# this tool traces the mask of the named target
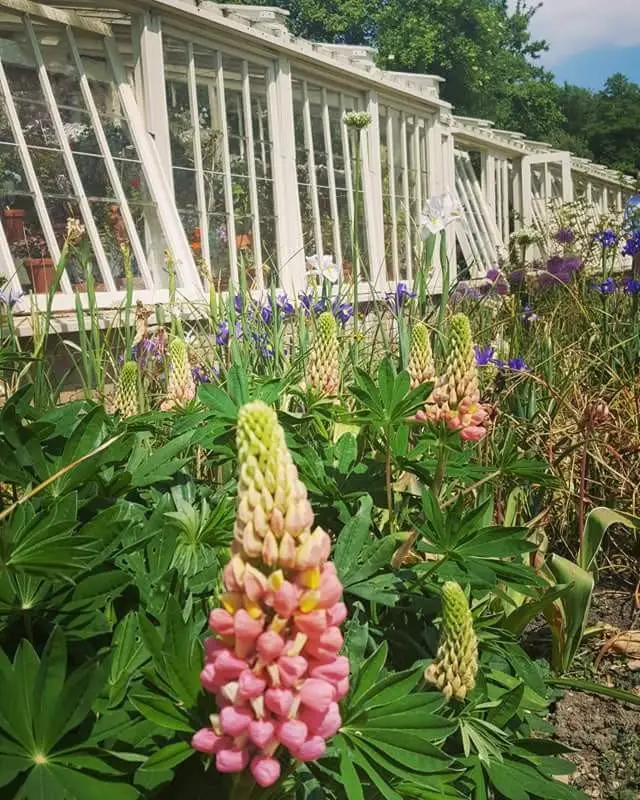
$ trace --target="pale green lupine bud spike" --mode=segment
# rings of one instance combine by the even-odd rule
[[[458,700],[464,700],[467,694],[474,688],[478,665],[477,642],[473,626],[473,620],[466,595],[460,585],[454,582],[446,582],[442,590],[442,627],[440,641],[436,658],[425,672],[425,679],[439,688],[447,700],[453,697]]]
[[[467,316],[463,314],[456,314],[450,319],[447,341],[447,351],[445,371],[438,381],[434,396],[438,403],[448,409],[455,410],[463,400],[467,404],[477,403],[479,399],[479,384],[470,322]]]
[[[140,400],[138,378],[138,364],[132,360],[124,363],[121,369],[115,401],[115,410],[123,417],[129,417],[137,415],[140,411]]]
[[[413,327],[409,360],[407,370],[410,376],[411,380],[410,388],[413,390],[423,384],[433,380],[435,375],[435,371],[428,327],[424,323],[419,321]]]
[[[239,461],[238,510],[234,532],[235,550],[252,560],[261,557],[273,564],[277,562],[278,554],[274,552],[274,543],[284,538],[283,559],[287,559],[286,551],[299,538],[309,534],[314,517],[304,485],[300,479],[285,441],[285,437],[274,410],[261,401],[254,401],[242,407],[239,412],[236,437]]]
[[[174,338],[169,345],[169,359],[170,367],[166,399],[162,405],[162,410],[169,410],[178,406],[182,406],[194,399],[196,391],[190,365],[187,346],[182,339]]]
[[[307,373],[307,381],[309,386],[320,395],[333,395],[338,391],[340,378],[339,361],[338,334],[337,324],[335,318],[331,312],[324,312],[318,316],[316,323],[316,337],[309,358]]]

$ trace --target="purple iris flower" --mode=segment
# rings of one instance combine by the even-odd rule
[[[626,241],[622,251],[622,255],[634,257],[640,253],[640,230],[635,230],[632,234]]]
[[[530,304],[525,304],[521,316],[522,320],[527,324],[537,321],[540,317],[533,310]]]
[[[416,297],[416,293],[409,290],[406,283],[402,282],[397,284],[394,292],[387,293],[386,298],[390,306],[397,312],[399,312],[409,300]]]
[[[605,229],[593,235],[594,242],[595,240],[601,245],[603,249],[608,249],[616,246],[618,242],[618,235],[613,229]]]
[[[272,309],[269,301],[267,305],[261,307],[260,312],[261,317],[265,325],[270,325],[272,318]]]
[[[295,310],[293,305],[289,299],[286,293],[280,293],[277,297],[277,304],[279,309],[284,316],[289,316],[294,314]]]
[[[640,280],[631,277],[624,279],[623,283],[624,287],[624,292],[629,295],[634,296],[640,294]]]
[[[603,295],[609,295],[615,293],[616,289],[616,284],[614,278],[610,276],[610,277],[599,283],[593,284],[591,288],[595,291]]]
[[[196,384],[211,383],[211,376],[208,371],[204,367],[200,366],[193,366],[191,370],[193,379]]]
[[[243,330],[242,323],[238,320],[235,324],[235,337],[238,341],[243,339]]]
[[[322,313],[327,310],[328,306],[328,301],[326,297],[323,297],[314,303],[313,307],[313,311],[316,315]]]
[[[307,314],[311,311],[312,303],[312,296],[305,292],[299,292],[298,297],[300,304]]]
[[[572,229],[568,228],[562,228],[556,232],[555,238],[558,243],[564,245],[568,245],[574,242],[575,238],[575,234]]]
[[[336,300],[333,304],[332,308],[334,316],[344,326],[353,317],[353,306],[348,303],[340,303]]]
[[[7,291],[0,291],[0,305],[4,305],[11,310],[20,300],[24,296],[24,292],[20,291],[15,291],[12,287]]]
[[[240,314],[243,310],[244,306],[244,298],[240,295],[235,295],[234,300],[234,306],[236,313]]]
[[[230,332],[229,325],[227,321],[221,321],[218,326],[216,334],[216,344],[223,346],[227,346],[229,342]]]
[[[495,351],[494,347],[490,346],[483,348],[476,346],[474,347],[476,363],[477,366],[487,366],[493,363],[495,363],[493,357]]]
[[[517,358],[510,359],[507,364],[508,368],[514,371],[528,371],[529,369],[526,363],[522,357],[515,357]]]

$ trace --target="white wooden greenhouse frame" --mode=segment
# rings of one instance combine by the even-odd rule
[[[224,290],[238,285],[243,275],[258,292],[275,281],[291,294],[305,287],[307,255],[329,255],[351,275],[356,270],[364,291],[385,292],[398,281],[412,281],[421,259],[420,218],[426,199],[450,191],[464,211],[448,244],[451,261],[459,251],[472,275],[479,276],[498,261],[518,225],[545,225],[554,204],[584,198],[598,215],[621,210],[633,182],[611,170],[512,132],[497,130],[487,121],[456,116],[439,95],[440,77],[379,70],[371,48],[311,43],[288,34],[285,11],[274,8],[218,5],[207,0],[121,0],[37,3],[26,0],[0,0],[0,205],[24,210],[23,229],[0,225],[0,278],[15,292],[33,289],[37,260],[59,262],[68,217],[79,220],[85,231],[81,255],[68,253],[59,290],[52,299],[55,312],[73,311],[77,293],[87,301],[82,269],[91,264],[101,309],[117,308],[124,298],[122,271],[126,261],[134,271],[135,298],[147,303],[167,303],[171,278],[181,299],[194,303],[206,296],[209,282]],[[361,132],[345,127],[345,111],[368,111],[372,123]],[[352,239],[355,214],[361,222],[362,257],[353,267]],[[15,311],[29,311],[35,299],[22,298]],[[436,268],[430,287],[436,293],[440,283]]]

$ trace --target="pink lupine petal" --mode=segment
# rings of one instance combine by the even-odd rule
[[[243,708],[239,708],[232,705],[224,707],[220,712],[220,723],[224,732],[233,737],[238,736],[246,731],[253,720],[253,716],[250,710]]]
[[[254,640],[262,633],[263,627],[262,623],[254,618],[244,609],[240,609],[235,614],[233,618],[235,637],[240,639],[250,641]]]
[[[286,717],[288,714],[293,702],[293,693],[287,689],[272,689],[265,691],[265,705],[271,712],[280,717]]]
[[[283,686],[289,688],[295,684],[307,671],[307,662],[305,658],[301,656],[282,656],[278,661],[278,665],[280,680]]]
[[[258,748],[262,750],[275,736],[275,726],[273,722],[269,720],[254,720],[249,724],[248,733],[250,738]]]
[[[233,773],[240,772],[245,769],[249,762],[249,754],[247,749],[227,748],[218,751],[216,758],[216,769],[221,773]]]
[[[342,723],[338,704],[334,702],[329,707],[321,723],[314,732],[318,736],[325,740],[335,735],[341,727]]]
[[[308,734],[307,726],[299,720],[287,720],[279,725],[277,731],[277,737],[280,742],[292,752],[294,752],[307,740]]]
[[[200,675],[200,680],[202,685],[205,690],[211,693],[216,693],[221,687],[224,681],[220,675],[216,670],[213,664],[206,664]]]
[[[267,590],[267,580],[264,574],[249,564],[246,567],[244,577],[244,589],[247,596],[252,602],[258,602]]]
[[[349,675],[349,659],[345,656],[339,656],[333,661],[325,664],[321,664],[312,668],[310,672],[311,677],[323,679],[333,684],[336,684]]]
[[[264,788],[271,786],[279,779],[281,770],[280,763],[276,758],[260,755],[253,758],[250,766],[251,772],[258,785]]]
[[[284,648],[285,644],[283,639],[279,634],[274,631],[266,631],[259,636],[256,646],[257,651],[260,657],[265,663],[269,663],[279,658]]]
[[[279,552],[277,540],[273,532],[270,529],[265,536],[262,547],[262,559],[265,564],[270,567],[276,565],[278,562]]]
[[[319,711],[305,706],[301,706],[296,717],[306,724],[310,735],[315,735],[320,727],[321,727],[327,714],[330,712],[331,706],[325,711]]]
[[[330,683],[324,680],[316,678],[308,678],[303,684],[300,690],[300,701],[304,705],[319,711],[326,711],[334,700],[336,695],[336,690]]]
[[[215,666],[216,672],[223,676],[225,681],[237,678],[242,671],[246,669],[248,665],[246,661],[237,657],[229,650],[225,648],[218,655],[215,662]]]
[[[325,576],[323,573],[320,580],[319,595],[320,599],[319,603],[320,607],[325,609],[333,606],[341,599],[343,592],[343,587],[339,579],[334,575],[329,574]]]
[[[326,662],[334,659],[343,645],[343,637],[338,627],[333,626],[329,628],[316,639],[312,639],[307,643],[306,648],[307,652],[313,657],[320,661]]]
[[[285,569],[291,569],[295,567],[296,557],[296,547],[294,539],[290,534],[285,532],[280,542],[279,549],[278,564]]]
[[[326,750],[326,745],[324,740],[319,736],[314,736],[309,739],[296,751],[295,756],[301,761],[305,762],[317,760],[323,756]]]
[[[484,427],[473,426],[469,426],[460,431],[460,435],[463,440],[467,441],[478,442],[482,440],[485,436],[487,432]]]
[[[238,684],[239,696],[243,699],[253,699],[263,694],[267,686],[266,681],[258,676],[250,669],[245,669],[240,675],[238,679]]]
[[[325,609],[318,609],[305,614],[296,614],[294,618],[295,625],[298,630],[310,637],[316,637],[327,629],[327,615]]]
[[[205,662],[208,663],[215,664],[215,661],[222,650],[229,650],[224,644],[217,639],[211,637],[204,640]]]
[[[279,616],[286,618],[290,617],[297,608],[298,600],[298,590],[290,581],[286,581],[274,595],[273,600],[273,608]]]
[[[226,744],[230,744],[229,737],[219,736],[210,728],[202,728],[194,734],[191,740],[192,747],[197,751],[213,755],[219,749]]]
[[[327,610],[327,619],[329,626],[337,627],[343,623],[347,617],[348,613],[347,606],[341,602]]]
[[[337,693],[336,700],[340,700],[346,696],[349,691],[349,678],[347,677],[338,682],[336,687]]]
[[[234,621],[232,616],[225,610],[221,608],[216,608],[210,612],[208,621],[210,629],[214,632],[222,636],[229,636],[234,634]]]

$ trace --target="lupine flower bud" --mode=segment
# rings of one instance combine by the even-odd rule
[[[169,348],[169,376],[166,399],[161,406],[161,410],[168,411],[180,406],[184,406],[194,399],[196,390],[188,355],[186,343],[180,339],[172,339]]]
[[[205,642],[205,666],[200,676],[203,687],[217,698],[221,714],[212,718],[211,729],[200,730],[191,741],[195,749],[214,755],[219,772],[240,772],[250,765],[251,774],[261,787],[277,782],[281,770],[275,754],[278,747],[286,747],[295,759],[308,762],[324,755],[327,740],[341,728],[338,702],[348,691],[349,661],[338,654],[344,643],[339,627],[346,617],[346,608],[341,601],[342,589],[335,567],[329,562],[330,538],[321,528],[312,529],[314,516],[274,411],[259,401],[244,406],[239,412],[237,430],[239,463],[238,500],[231,560],[224,570],[225,593],[220,597],[224,607],[211,610],[208,626],[217,638]]]
[[[451,318],[448,339],[448,350],[444,374],[437,379],[433,393],[427,402],[426,411],[416,414],[417,419],[428,419],[434,422],[444,421],[449,429],[459,431],[462,439],[473,441],[478,441],[484,438],[489,417],[488,411],[481,403],[475,353],[473,346],[471,328],[468,317],[463,314],[456,314]]]
[[[446,582],[443,587],[442,624],[441,636],[436,658],[425,672],[425,679],[439,688],[447,700],[453,697],[459,700],[464,700],[466,694],[474,688],[478,666],[477,655],[477,643],[473,625],[472,616],[465,593],[456,582]]]
[[[137,415],[140,411],[140,401],[138,379],[138,366],[136,362],[130,361],[124,363],[120,373],[118,387],[115,400],[115,411],[125,418]]]
[[[337,324],[332,312],[324,312],[318,316],[316,323],[317,328],[315,341],[309,357],[307,372],[307,383],[317,393],[322,396],[335,394],[339,386],[340,375],[337,330]]]
[[[413,326],[410,355],[407,369],[411,379],[410,388],[413,390],[425,383],[432,381],[435,376],[435,371],[430,340],[428,327],[422,322],[418,322]]]

